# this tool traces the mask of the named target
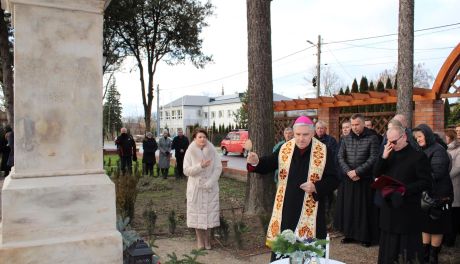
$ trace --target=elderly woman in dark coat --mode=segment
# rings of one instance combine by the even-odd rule
[[[424,261],[437,264],[438,262],[438,255],[443,236],[443,234],[451,232],[451,205],[453,198],[453,188],[451,179],[449,175],[450,163],[450,159],[446,150],[440,144],[436,142],[435,136],[431,128],[427,124],[422,124],[413,129],[413,134],[418,144],[429,159],[431,167],[432,188],[428,195],[435,199],[439,199],[444,201],[450,206],[445,206],[444,210],[440,211],[440,215],[436,217],[429,213],[423,214],[422,221],[422,235],[424,251]]]

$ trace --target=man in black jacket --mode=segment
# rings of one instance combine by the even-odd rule
[[[363,246],[368,247],[374,242],[377,242],[378,231],[377,222],[373,201],[373,192],[369,186],[373,181],[372,169],[377,158],[379,150],[378,137],[364,126],[364,117],[360,114],[354,114],[351,118],[352,133],[342,138],[338,156],[338,161],[341,169],[345,175],[338,190],[336,213],[334,224],[337,229],[343,233],[345,237],[341,242],[348,243],[355,241],[359,241]]]
[[[424,153],[414,150],[408,142],[404,128],[396,126],[392,126],[387,132],[388,143],[385,146],[382,155],[378,157],[377,161],[374,167],[374,175],[378,181],[380,177],[384,175],[402,184],[397,187],[393,184],[383,186],[378,190],[384,198],[380,210],[380,242],[378,264],[394,263],[398,261],[398,257],[407,257],[407,261],[413,262],[416,258],[422,260],[422,238],[420,234],[422,229],[420,220],[422,217],[420,202],[422,191],[429,189],[431,185],[430,167],[428,159]]]
[[[120,164],[123,175],[127,172],[130,174],[132,173],[132,161],[137,161],[136,150],[136,145],[134,140],[132,136],[127,133],[127,129],[123,127],[120,131],[121,135],[118,136],[115,141],[119,155],[120,159]]]
[[[173,139],[171,149],[175,149],[176,167],[176,178],[179,178],[184,177],[183,170],[183,164],[185,153],[189,145],[189,141],[187,137],[183,135],[183,130],[179,127],[177,131],[178,135]]]

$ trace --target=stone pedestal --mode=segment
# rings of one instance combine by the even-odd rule
[[[122,246],[121,237],[116,228],[115,189],[113,184],[103,171],[102,136],[102,28],[105,0],[2,0],[2,5],[12,12],[15,31],[15,107],[14,134],[15,166],[3,185],[2,196],[2,225],[0,231],[0,263],[122,263]]]

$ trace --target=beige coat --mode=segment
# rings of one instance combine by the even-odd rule
[[[448,150],[447,150],[451,156],[452,160],[452,168],[450,171],[450,176],[452,181],[454,193],[454,200],[452,206],[455,207],[460,207],[460,143],[456,141],[452,141],[448,146]]]
[[[222,170],[221,160],[213,145],[208,141],[202,151],[195,142],[191,143],[185,154],[183,166],[185,175],[188,176],[186,199],[187,197],[187,226],[191,228],[206,229],[215,227],[220,225],[219,212],[219,188],[218,183]],[[211,165],[205,168],[201,168],[201,161],[204,160],[212,160]]]

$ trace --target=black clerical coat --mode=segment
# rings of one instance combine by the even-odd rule
[[[296,229],[300,216],[305,193],[299,186],[308,180],[308,172],[310,161],[311,147],[311,143],[303,152],[296,146],[295,146],[289,171],[283,207],[282,213],[281,230],[290,229],[294,231]],[[334,159],[336,158],[328,153],[325,168],[321,180],[315,183],[316,193],[313,194],[314,199],[318,202],[318,207],[316,223],[316,237],[322,239],[326,238],[327,231],[326,226],[325,205],[324,203],[325,199],[330,192],[337,188],[339,181],[336,176],[336,169]],[[279,150],[271,155],[260,158],[254,172],[265,174],[275,171],[279,166],[278,162]]]

